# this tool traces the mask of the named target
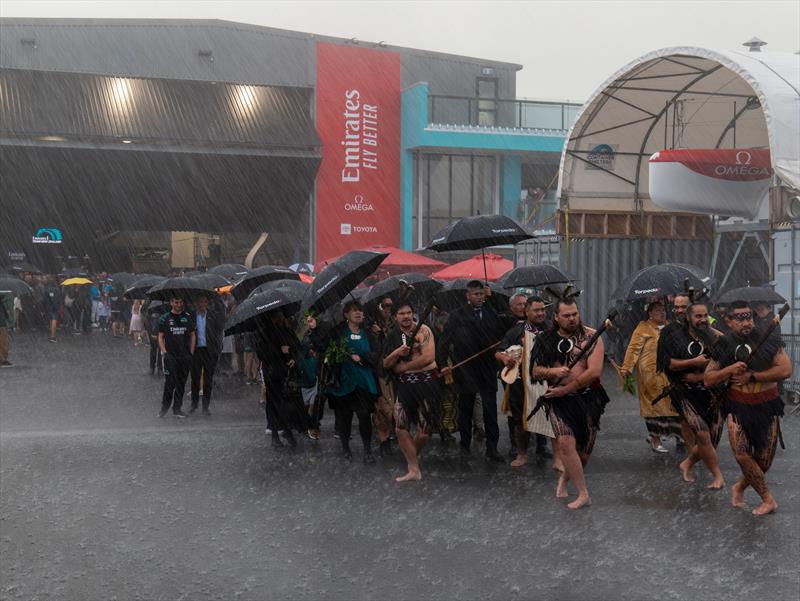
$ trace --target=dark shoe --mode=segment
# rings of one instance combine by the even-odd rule
[[[203,408],[202,413],[205,416],[210,416],[211,414],[210,410],[207,408]]]
[[[552,453],[546,446],[541,446],[543,447],[537,447],[536,451],[536,455],[543,458],[549,459],[553,458],[553,454]]]
[[[158,416],[159,418],[163,418],[167,413],[167,409],[163,409],[163,408],[159,411]]]
[[[365,450],[364,453],[363,460],[364,464],[373,464],[377,461],[370,450]]]
[[[287,430],[285,431],[284,432],[284,436],[290,447],[293,448],[297,447],[297,441],[292,432],[288,430]]]
[[[511,446],[508,452],[508,458],[514,460],[517,456],[517,450],[515,446]]]
[[[192,414],[198,410],[198,406],[196,405],[192,405],[189,409],[188,413],[191,414]]]
[[[0,367],[12,367],[13,365],[12,363],[8,361],[3,361],[5,362],[0,363]]]
[[[278,448],[282,448],[283,446],[282,442],[278,436],[273,436],[272,439],[272,447],[277,449]]]
[[[492,448],[488,448],[486,452],[486,457],[490,460],[494,462],[501,463],[506,463],[502,456],[498,453],[496,449]]]
[[[173,416],[180,419],[184,419],[188,417],[187,414],[182,411],[178,410],[179,411],[173,411]]]
[[[343,450],[343,458],[348,461],[352,461],[352,453],[349,447],[344,447]]]
[[[452,433],[450,433],[448,429],[444,429],[440,431],[441,441],[442,444],[449,444],[455,442],[455,438]]]

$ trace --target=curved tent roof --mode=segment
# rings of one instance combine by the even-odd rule
[[[606,80],[584,106],[570,131],[562,154],[558,195],[562,207],[586,210],[660,211],[649,199],[648,160],[653,153],[666,148],[744,148],[769,147],[774,174],[787,186],[800,190],[800,56],[787,53],[719,51],[695,47],[673,47],[654,51],[629,63]]]

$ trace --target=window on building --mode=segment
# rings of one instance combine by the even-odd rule
[[[497,211],[495,200],[495,157],[485,156],[423,154],[417,157],[417,168],[421,170],[421,177],[415,193],[413,222],[418,245],[425,246],[437,232],[459,218],[479,214],[490,214]]]
[[[476,81],[476,94],[478,98],[478,125],[489,126],[493,126],[497,124],[497,114],[498,82],[497,78],[491,78],[479,77]]]

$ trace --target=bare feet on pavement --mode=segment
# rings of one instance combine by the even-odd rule
[[[588,494],[582,494],[584,495],[579,495],[577,499],[566,506],[570,509],[579,509],[585,506],[590,506],[591,502],[590,498]]]
[[[413,481],[418,481],[422,479],[421,472],[418,470],[409,470],[409,472],[402,476],[395,477],[396,482]]]
[[[679,464],[679,469],[681,470],[683,481],[691,483],[695,482],[695,479],[691,472],[692,467],[687,458]]]
[[[752,510],[752,514],[758,516],[762,515],[766,515],[774,512],[778,507],[778,506],[774,499],[769,502],[764,502],[754,509]]]
[[[732,503],[733,507],[740,508],[744,508],[747,506],[744,497],[744,489],[741,484],[741,481],[735,483],[732,487]]]

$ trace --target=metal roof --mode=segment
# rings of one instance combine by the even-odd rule
[[[168,146],[172,149],[203,147],[217,151],[234,148],[241,153],[318,156],[319,143],[310,113],[311,95],[308,89],[230,84],[177,80],[126,78],[0,68],[0,136],[5,144],[28,140],[38,144],[75,146],[85,143],[97,148],[99,142],[118,146],[125,139],[127,148],[162,147]]]
[[[399,52],[405,56],[434,58],[450,62],[518,70],[523,67],[517,64],[346,39],[218,20],[140,19],[57,19],[1,18],[0,23],[0,67],[101,74],[135,77],[151,77],[306,87],[314,86],[314,42],[354,43],[366,47]]]

